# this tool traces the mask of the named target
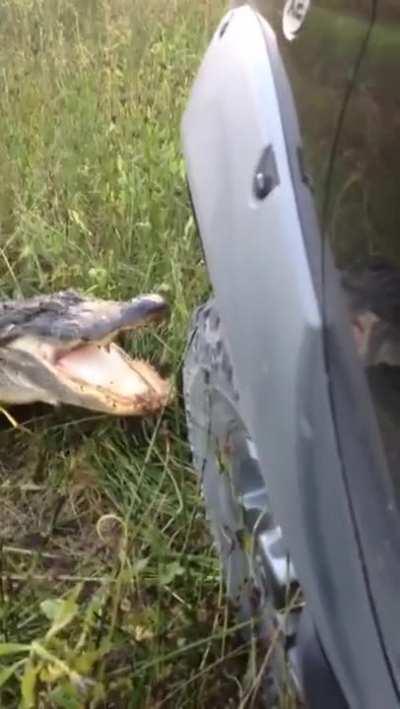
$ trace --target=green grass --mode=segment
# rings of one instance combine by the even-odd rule
[[[218,565],[207,532],[196,478],[191,468],[180,396],[160,421],[136,422],[42,408],[13,410],[21,426],[14,431],[4,417],[1,433],[0,494],[0,707],[30,707],[220,707],[239,706],[247,649],[238,645],[221,586]],[[178,0],[5,0],[0,7],[0,289],[2,296],[35,294],[71,287],[97,296],[125,298],[146,291],[166,292],[173,308],[169,325],[139,337],[132,345],[136,352],[164,364],[179,376],[188,322],[193,306],[203,300],[208,288],[187,199],[179,140],[179,123],[193,75],[224,4],[217,2]]]

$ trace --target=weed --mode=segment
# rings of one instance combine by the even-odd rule
[[[196,479],[191,469],[180,400],[158,421],[139,423],[41,407],[17,409],[2,420],[0,478],[0,707],[182,707],[235,706],[246,647],[238,645],[220,585],[218,565],[205,527]],[[172,305],[172,319],[164,330],[139,336],[129,345],[139,354],[179,372],[191,308],[204,299],[208,288],[187,199],[179,140],[179,122],[195,69],[222,8],[222,3],[148,0],[3,0],[0,11],[0,289],[3,296],[35,294],[70,287],[99,296],[125,298],[146,291],[166,292]]]

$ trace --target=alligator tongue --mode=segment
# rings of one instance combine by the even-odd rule
[[[143,361],[130,359],[119,347],[113,343],[106,348],[93,345],[80,347],[62,356],[57,362],[57,367],[61,368],[68,376],[92,387],[100,387],[107,390],[110,394],[132,400],[135,396],[145,395],[151,389],[161,391],[166,387],[166,383],[150,365]]]

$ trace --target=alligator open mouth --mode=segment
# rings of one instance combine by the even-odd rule
[[[111,413],[144,415],[159,409],[167,403],[170,390],[170,383],[160,377],[155,368],[145,361],[131,358],[118,346],[114,342],[107,345],[89,345],[78,347],[57,359],[55,363],[55,367],[64,379],[69,381],[74,388],[78,386],[80,393],[91,394],[97,401],[103,396],[107,412],[111,409]]]

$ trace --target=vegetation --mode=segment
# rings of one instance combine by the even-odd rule
[[[191,469],[180,396],[160,420],[141,423],[43,407],[2,411],[0,491],[0,707],[10,707],[133,707],[244,707],[249,694],[248,648],[239,645],[223,596],[217,562],[205,525],[197,481]],[[223,5],[215,0],[147,0],[3,0],[0,11],[0,291],[3,296],[32,294],[71,287],[100,296],[128,298],[146,290],[166,293],[172,305],[172,318],[166,327],[137,337],[127,345],[178,376],[191,309],[205,297],[208,288],[187,199],[179,137],[180,118],[194,73]]]

